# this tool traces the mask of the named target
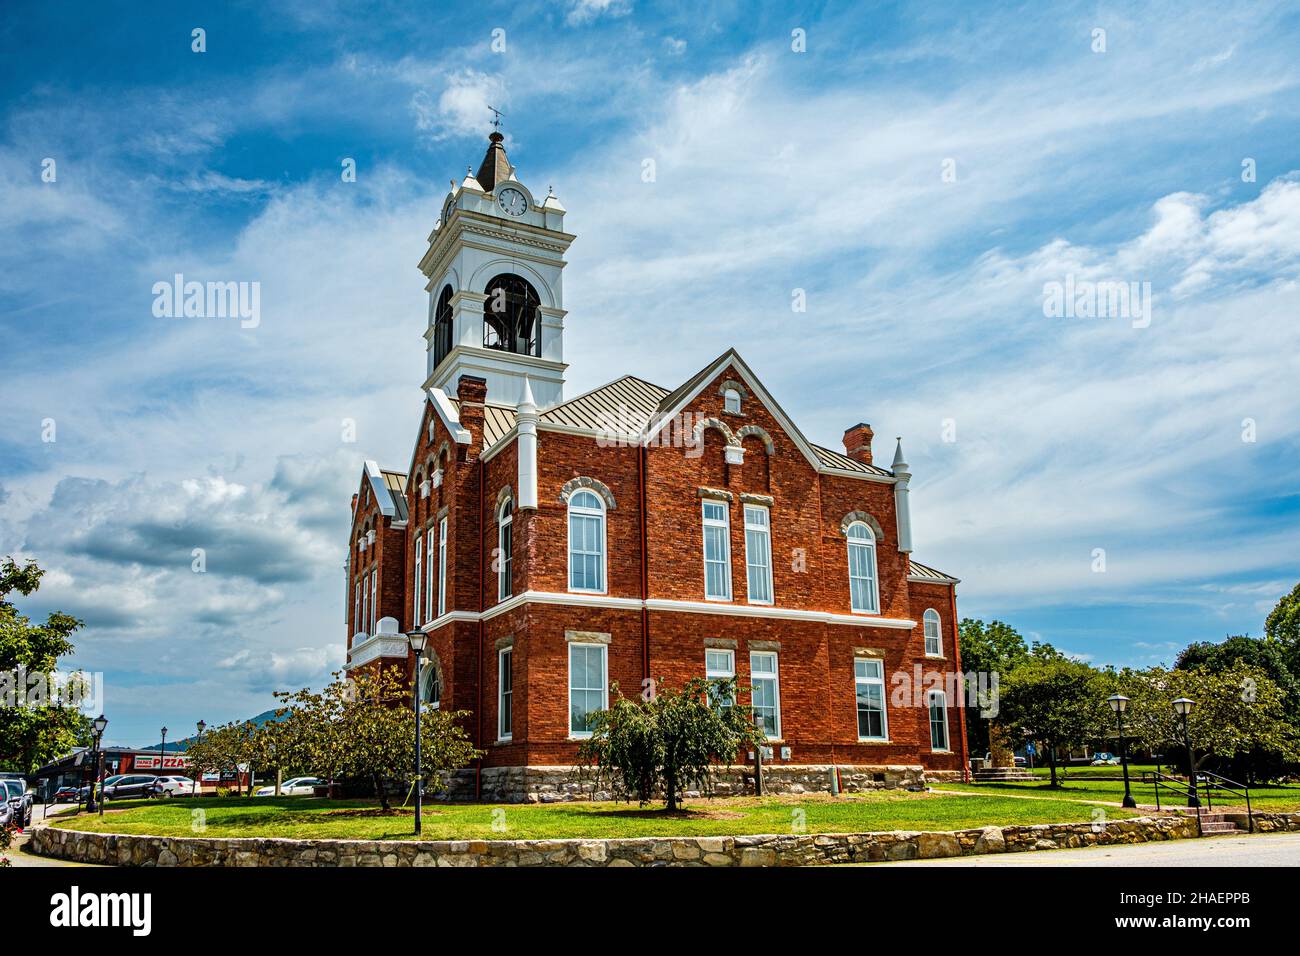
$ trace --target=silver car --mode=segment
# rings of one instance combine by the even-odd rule
[[[0,785],[5,791],[5,803],[10,811],[10,822],[19,827],[27,827],[31,825],[33,813],[33,797],[23,780],[8,778],[0,779]]]

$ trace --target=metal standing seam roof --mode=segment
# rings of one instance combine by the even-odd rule
[[[909,576],[945,584],[959,583],[959,579],[931,567],[922,564],[909,558]]]
[[[406,521],[408,517],[406,495],[407,475],[403,473],[381,469],[381,474],[385,485],[389,491],[394,504],[395,513],[394,521]]]
[[[628,425],[637,430],[668,410],[683,396],[696,387],[711,365],[672,391],[632,375],[626,375],[540,413],[539,422],[599,432],[609,430],[611,425]],[[515,408],[487,404],[485,408],[484,451],[490,449],[515,427]],[[840,452],[809,443],[820,462],[827,467],[884,477],[892,477],[892,472],[875,465],[857,461]],[[459,401],[453,398],[449,402],[459,415]]]

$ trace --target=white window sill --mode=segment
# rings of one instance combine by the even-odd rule
[[[864,616],[881,616],[879,609],[872,610],[852,609],[851,607],[851,613],[855,615]]]
[[[858,744],[891,744],[894,742],[887,738],[870,738],[858,737]]]
[[[577,741],[588,740],[592,738],[593,734],[589,732],[581,734],[571,733],[568,738],[571,741]]]
[[[945,755],[951,755],[955,752],[950,749],[944,750],[932,750],[932,754]]]

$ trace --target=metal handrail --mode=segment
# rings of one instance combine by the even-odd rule
[[[1250,790],[1249,786],[1221,775],[1206,771],[1196,771],[1196,784],[1204,786],[1209,809],[1213,810],[1212,795],[1215,790],[1231,793],[1238,791],[1244,793],[1247,809],[1249,832],[1253,833],[1253,815],[1250,798]],[[1211,782],[1208,778],[1214,778],[1218,783]]]
[[[1142,782],[1152,782],[1155,794],[1157,810],[1161,811],[1160,792],[1161,786],[1191,801],[1195,805],[1198,837],[1203,836],[1200,801],[1197,797],[1194,783],[1190,786],[1184,787],[1179,779],[1157,771],[1142,771]]]

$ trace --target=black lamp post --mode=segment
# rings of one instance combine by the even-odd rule
[[[190,765],[194,771],[194,780],[195,796],[202,796],[202,771]],[[200,742],[207,725],[205,721],[201,719],[196,722],[197,738]]]
[[[168,730],[165,725],[160,730],[161,736],[159,770],[160,776],[162,773],[165,761],[165,747],[166,737]]]
[[[102,795],[97,805],[95,797],[95,791],[99,776],[102,775],[102,753],[101,742],[107,723],[106,717],[102,714],[91,722],[94,736],[94,746],[92,752],[92,782],[86,808],[87,812],[99,812],[102,816]]]
[[[1196,707],[1196,701],[1185,697],[1180,697],[1172,702],[1173,710],[1181,719],[1184,742],[1187,752],[1189,789],[1187,807],[1199,807],[1199,801],[1193,752],[1188,727],[1188,719],[1190,712]]]
[[[1124,716],[1131,698],[1117,693],[1107,699],[1117,718],[1119,743],[1121,751],[1121,759],[1125,789],[1122,807],[1130,809],[1136,808],[1136,802],[1131,793],[1127,757],[1127,745],[1124,730]]]
[[[421,692],[420,683],[422,655],[427,641],[427,635],[421,630],[416,629],[407,633],[408,642],[414,654],[413,702],[415,719],[415,809],[414,835],[419,836],[422,831],[422,791],[421,740]]]

